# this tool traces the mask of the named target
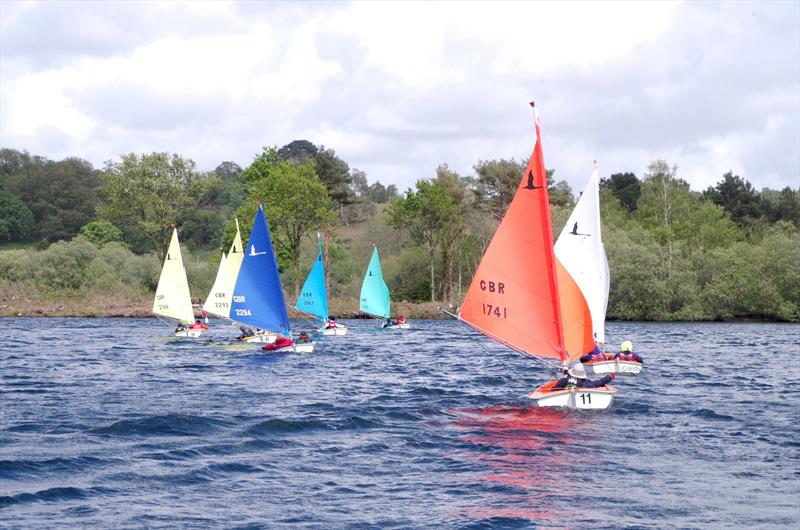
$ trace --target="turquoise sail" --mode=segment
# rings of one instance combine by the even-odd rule
[[[295,306],[297,310],[309,314],[318,318],[324,322],[328,320],[329,312],[326,290],[324,266],[322,248],[322,244],[318,235],[318,255],[307,277]]]
[[[390,293],[388,287],[383,279],[377,247],[375,247],[366,273],[362,285],[360,299],[360,311],[383,318],[389,318],[390,314]]]
[[[241,266],[233,292],[230,318],[235,321],[289,336],[291,330],[275,255],[271,241],[268,225],[261,204],[259,206]]]

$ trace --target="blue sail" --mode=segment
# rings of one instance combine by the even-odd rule
[[[287,335],[290,335],[290,326],[275,254],[272,245],[267,222],[261,204],[259,206],[247,246],[244,250],[244,257],[233,292],[230,318],[238,322]]]
[[[321,242],[318,235],[318,255],[307,277],[295,306],[297,310],[317,317],[324,322],[328,320],[329,312],[326,290],[324,265]]]
[[[375,247],[366,273],[362,285],[360,297],[360,310],[366,313],[385,318],[389,318],[390,314],[390,293],[388,287],[383,279],[377,247]]]

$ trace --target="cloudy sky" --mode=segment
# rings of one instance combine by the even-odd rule
[[[654,3],[433,2],[405,3],[375,2],[89,2],[0,0],[0,145],[58,159],[76,155],[98,166],[127,152],[172,151],[195,160],[202,171],[229,159],[245,167],[263,147],[303,139],[332,148],[353,167],[366,171],[369,179],[408,187],[443,163],[468,176],[477,160],[528,157],[532,146],[532,113],[527,102],[535,99],[542,115],[545,163],[576,188],[582,187],[596,158],[603,175],[627,170],[642,176],[648,163],[659,158],[679,166],[679,175],[699,190],[715,183],[730,169],[759,187],[798,187],[800,176],[800,2]]]

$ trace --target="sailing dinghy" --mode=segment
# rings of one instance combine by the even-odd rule
[[[410,325],[406,322],[398,322],[390,320],[390,308],[391,304],[390,291],[383,278],[377,246],[374,246],[373,252],[366,272],[362,284],[360,298],[360,311],[377,318],[387,319],[383,326],[384,329],[409,329]]]
[[[236,218],[236,233],[227,255],[223,254],[215,281],[203,307],[206,312],[221,318],[232,320],[230,312],[231,308],[233,292],[241,267],[244,256],[240,230],[238,220]],[[243,336],[240,340],[252,343],[270,343],[275,341],[276,335],[258,329],[253,331],[252,335]]]
[[[233,292],[230,317],[237,322],[274,332],[291,339],[291,329],[276,260],[263,208],[260,203]],[[275,352],[313,352],[314,342],[293,343],[281,348],[270,349]]]
[[[592,351],[597,343],[600,348],[605,342],[605,322],[610,286],[610,277],[607,259],[602,240],[599,200],[599,175],[596,165],[593,173],[555,244],[555,256],[574,283],[568,280],[563,283],[559,275],[559,292],[562,302],[562,314],[566,330],[573,326],[593,329],[592,344],[583,346],[584,354]],[[642,370],[642,363],[614,358],[609,354],[603,354],[609,358],[583,362],[587,375],[599,375],[611,373],[617,373],[621,375],[636,375]],[[578,299],[575,305],[579,305],[583,310],[568,312],[563,310],[564,300]]]
[[[152,311],[156,315],[176,320],[180,323],[175,333],[175,337],[187,337],[196,338],[200,336],[205,326],[190,327],[195,325],[195,318],[185,269],[182,260],[177,230],[173,225],[173,231],[158,283]]]
[[[558,282],[561,278],[554,253],[547,181],[542,149],[540,121],[537,110],[534,106],[536,140],[531,158],[512,201],[488,247],[476,271],[457,317],[492,339],[514,350],[531,356],[552,367],[552,361],[560,361],[560,369],[564,370],[582,353],[580,348],[571,353],[566,346],[567,342],[583,344],[587,343],[585,330],[581,329],[577,337],[566,337],[562,321]],[[536,406],[587,409],[605,409],[612,403],[616,389],[610,386],[594,388],[568,388],[552,390],[557,381],[551,381],[531,392],[528,396]],[[591,323],[587,339],[591,341]]]
[[[339,336],[347,334],[347,327],[330,318],[325,280],[325,274],[322,247],[322,242],[317,234],[318,252],[316,259],[305,281],[295,306],[298,311],[305,313],[320,320],[323,325],[317,330],[318,334],[329,336]]]

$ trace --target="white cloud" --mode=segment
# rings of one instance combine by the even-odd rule
[[[680,166],[681,175],[699,190],[713,183],[730,168],[760,187],[796,186],[800,169],[800,37],[798,4],[577,2],[440,2],[268,3],[246,2],[80,3],[4,2],[0,23],[0,144],[55,158],[77,155],[99,164],[124,152],[173,151],[195,159],[201,169],[210,169],[225,159],[246,165],[264,145],[282,145],[302,137],[327,146],[372,178],[404,188],[431,174],[441,162],[466,175],[477,160],[529,156],[532,143],[532,117],[526,104],[536,98],[543,113],[546,163],[576,188],[583,186],[594,158],[606,172],[632,171],[641,176],[647,164],[660,157]]]

